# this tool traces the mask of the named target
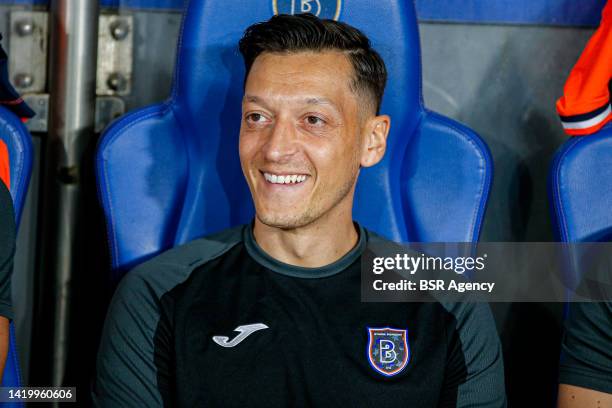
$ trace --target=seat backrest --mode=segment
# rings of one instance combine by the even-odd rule
[[[309,0],[268,0],[256,2],[248,0],[191,0],[185,13],[179,41],[172,95],[166,102],[129,113],[110,126],[103,135],[97,152],[97,174],[101,201],[106,215],[113,266],[118,276],[127,268],[161,251],[199,236],[249,221],[253,215],[253,205],[238,160],[238,140],[244,67],[236,45],[248,25],[268,19],[276,12],[309,10],[323,17],[333,17],[362,29],[385,60],[390,75],[381,110],[393,118],[386,156],[377,166],[361,171],[356,194],[354,216],[363,225],[391,239],[409,241],[474,241],[478,238],[490,186],[492,169],[489,150],[474,132],[451,120],[426,110],[422,102],[419,34],[413,3],[409,0]]]
[[[15,114],[0,105],[0,138],[7,147],[10,167],[10,192],[13,199],[16,221],[18,227],[24,205],[31,173],[33,158],[33,150],[31,136],[21,121]],[[1,387],[21,387],[21,377],[16,344],[14,325],[11,321],[9,335],[9,348]],[[6,403],[2,406],[11,407],[22,407],[22,403]]]
[[[591,242],[612,241],[612,166],[611,162],[612,154],[612,122],[596,133],[588,136],[576,137],[566,142],[557,153],[551,167],[548,185],[555,231],[559,240],[563,242]]]

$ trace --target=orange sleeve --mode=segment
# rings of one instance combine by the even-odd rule
[[[608,85],[612,76],[612,0],[609,0],[604,8],[600,25],[587,44],[577,63],[573,68],[564,86],[564,95],[556,102],[557,111],[560,116],[565,132],[571,135],[584,135],[596,132],[612,119]]]
[[[4,141],[0,140],[0,181],[1,179],[10,190],[10,175],[9,156],[7,147]]]

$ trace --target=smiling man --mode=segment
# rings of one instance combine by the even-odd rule
[[[258,407],[310,406],[385,407],[497,407],[506,406],[500,346],[490,312],[484,305],[428,303],[361,303],[360,298],[360,257],[371,243],[383,240],[352,221],[353,196],[360,169],[378,164],[385,152],[390,117],[378,114],[386,80],[386,65],[361,32],[346,24],[305,15],[281,15],[248,28],[239,45],[246,67],[239,156],[257,210],[253,222],[170,250],[129,273],[119,287],[110,307],[100,348],[93,397],[97,406],[148,407],[163,406]]]

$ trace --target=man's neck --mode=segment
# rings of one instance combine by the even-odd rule
[[[357,244],[358,234],[349,212],[348,216],[342,217],[331,222],[314,222],[305,226],[292,229],[281,229],[263,224],[256,216],[253,231],[255,239],[260,247],[269,255],[279,261],[292,265],[304,267],[321,267],[335,262],[347,253]]]

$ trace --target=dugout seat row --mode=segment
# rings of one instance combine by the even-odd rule
[[[167,101],[127,114],[107,129],[99,145],[96,162],[100,196],[106,217],[115,280],[132,266],[162,251],[200,236],[249,221],[254,214],[250,195],[241,173],[237,152],[242,87],[243,63],[237,51],[237,42],[246,27],[283,10],[249,1],[191,0],[184,14],[171,95]],[[383,0],[374,5],[368,0],[333,2],[336,6],[329,14],[364,30],[387,63],[390,78],[381,110],[393,118],[387,153],[382,163],[361,173],[356,194],[354,213],[357,220],[367,227],[393,240],[432,242],[473,242],[478,240],[492,178],[492,161],[487,147],[472,130],[425,108],[422,97],[419,35],[413,3],[407,0]],[[612,150],[612,131],[609,126],[596,135],[570,140],[562,147],[551,169],[549,188],[556,230],[560,241],[610,240],[612,213],[605,204],[612,202],[612,167],[606,164]]]
[[[250,194],[242,175],[237,152],[244,67],[236,45],[247,26],[270,18],[275,11],[284,12],[282,1],[220,0],[191,0],[184,14],[171,95],[167,101],[125,115],[106,130],[98,147],[96,162],[100,196],[106,218],[115,279],[132,266],[162,251],[197,237],[249,221],[254,214]],[[452,120],[427,110],[423,103],[419,35],[413,2],[399,0],[320,1],[323,14],[364,29],[388,65],[389,79],[381,110],[393,118],[387,152],[383,162],[362,172],[357,186],[354,217],[365,226],[391,239],[407,241],[477,241],[492,180],[492,161],[487,147],[473,131]]]
[[[275,10],[248,1],[192,0],[186,10],[179,42],[172,94],[166,102],[135,111],[115,122],[102,136],[97,155],[97,172],[100,196],[106,217],[115,281],[134,265],[167,249],[203,235],[249,221],[253,215],[250,195],[241,173],[237,152],[243,67],[236,45],[245,28],[253,23],[268,19]],[[382,110],[393,118],[387,153],[382,163],[363,172],[359,179],[354,208],[355,218],[365,226],[393,240],[431,242],[473,242],[478,240],[492,177],[492,163],[487,147],[473,131],[451,120],[426,109],[422,101],[419,39],[414,7],[411,1],[387,0],[378,2],[374,8],[368,0],[355,0],[342,3],[342,9],[335,9],[338,19],[363,28],[388,65],[389,80]],[[612,147],[612,132],[609,125],[595,136],[571,139],[561,149],[552,166],[549,187],[554,223],[560,241],[570,242],[611,240],[612,214],[608,205],[612,200],[612,167],[607,165]],[[370,21],[385,22],[373,25]]]

